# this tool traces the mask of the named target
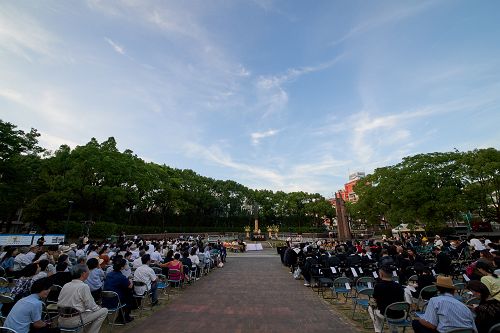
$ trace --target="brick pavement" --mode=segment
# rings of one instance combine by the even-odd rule
[[[267,333],[278,332],[302,332],[306,333],[321,332],[357,332],[357,329],[344,320],[338,313],[315,293],[302,285],[303,281],[296,281],[281,264],[279,256],[272,255],[271,249],[256,254],[230,255],[224,268],[216,270],[187,288],[166,307],[154,313],[147,319],[130,328],[127,333],[142,332],[147,333],[170,332],[188,333],[263,332]]]

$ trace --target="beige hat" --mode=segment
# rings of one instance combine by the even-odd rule
[[[449,289],[455,289],[455,287],[453,284],[452,278],[447,276],[437,276],[437,280],[434,284],[439,287],[441,287]]]
[[[71,248],[69,246],[65,245],[64,245],[60,247],[60,250],[63,252],[67,252],[71,250]]]
[[[76,248],[77,246],[77,244],[73,243],[71,243],[70,246],[70,248]]]

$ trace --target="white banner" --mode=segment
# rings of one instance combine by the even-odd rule
[[[33,244],[37,244],[37,242],[42,236],[41,234],[34,235],[24,234],[0,234],[0,246],[28,246]],[[49,234],[43,236],[45,240],[44,245],[58,245],[65,240],[65,234]]]

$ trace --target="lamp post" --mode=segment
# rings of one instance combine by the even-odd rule
[[[68,226],[71,212],[73,203],[75,202],[70,200],[69,202],[68,200],[69,206],[68,212],[67,219],[65,226],[65,237],[67,237]]]

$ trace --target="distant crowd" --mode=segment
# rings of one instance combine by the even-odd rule
[[[142,311],[146,302],[152,307],[158,305],[161,295],[167,295],[169,288],[181,288],[193,283],[216,267],[223,267],[226,256],[226,246],[219,241],[209,242],[200,236],[174,239],[148,240],[135,236],[128,239],[122,234],[116,242],[97,242],[84,237],[79,243],[43,246],[44,243],[27,247],[4,247],[0,254],[0,280],[1,317],[4,326],[14,330],[19,333],[32,332],[59,332],[60,328],[80,328],[85,327],[88,332],[97,333],[104,321],[115,315],[111,324],[125,324],[133,320],[132,310]]]
[[[399,238],[340,242],[330,239],[301,243],[288,239],[287,246],[281,253],[283,265],[288,266],[295,279],[304,279],[304,286],[318,288],[323,294],[326,288],[330,288],[333,299],[344,295],[346,303],[349,298],[355,305],[364,304],[372,320],[375,332],[381,332],[385,323],[391,326],[413,326],[414,332],[446,332],[456,329],[468,329],[472,332],[488,333],[493,326],[500,332],[500,327],[496,327],[500,322],[500,267],[499,244],[488,239],[471,236],[466,239],[450,239],[437,235],[431,240],[421,235],[404,234]],[[402,316],[399,321],[390,320]]]

